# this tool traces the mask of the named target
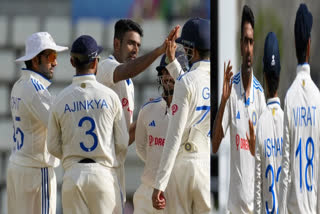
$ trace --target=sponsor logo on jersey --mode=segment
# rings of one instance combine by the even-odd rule
[[[122,101],[122,107],[124,107],[128,105],[128,103],[129,103],[127,98],[123,98]]]
[[[240,112],[238,111],[236,118],[236,119],[240,119]]]
[[[155,127],[156,125],[154,120],[151,122],[150,122],[149,126]]]
[[[245,138],[241,138],[238,133],[236,136],[236,144],[237,150],[241,149],[244,150],[248,150],[249,152],[249,144],[247,139]]]
[[[149,135],[149,146],[152,146],[152,143],[154,139],[152,135]]]
[[[165,143],[165,138],[155,137],[154,137],[151,135],[149,135],[149,146],[155,145],[156,146],[161,146],[163,147]]]
[[[11,109],[13,109],[18,110],[19,108],[19,104],[21,100],[21,98],[15,97],[11,97],[11,104],[10,102]]]
[[[38,81],[35,79],[31,78],[31,81],[36,90],[36,91],[43,90],[44,90],[44,86]]]
[[[172,115],[174,115],[178,110],[178,106],[179,105],[175,104],[174,105],[173,104],[171,108],[172,110]]]

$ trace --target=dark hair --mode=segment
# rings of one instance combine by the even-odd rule
[[[32,68],[32,60],[27,60],[29,61],[24,61],[25,64],[27,69],[31,70]]]
[[[76,70],[81,72],[85,70],[88,70],[89,69],[92,62],[84,63],[78,58],[74,56],[72,56],[73,62],[76,69]]]
[[[279,83],[279,76],[274,74],[275,73],[269,72],[264,72],[265,74],[267,84],[268,88],[268,92],[270,97],[274,97],[274,96],[276,93],[278,89]]]
[[[301,46],[300,44],[298,47],[297,42],[301,43],[303,41],[297,41],[296,37],[295,35],[295,40],[296,54],[298,62],[298,64],[302,64],[306,61],[307,47],[308,41],[303,45]]]
[[[242,14],[241,27],[241,40],[243,37],[243,28],[245,23],[248,22],[251,24],[253,30],[254,28],[254,16],[252,11],[249,6],[245,5],[243,8]]]
[[[201,59],[210,58],[210,50],[203,50],[197,49],[200,57]]]
[[[27,61],[24,61],[25,64],[27,69],[33,70],[31,69],[33,69],[32,66],[32,59],[31,59]],[[44,50],[42,51],[35,56],[36,58],[37,56],[39,60],[39,64],[41,64],[41,55],[43,55],[46,50]]]
[[[143,31],[140,25],[137,23],[129,19],[119,19],[121,20],[117,21],[114,28],[115,30],[114,38],[116,38],[120,40],[122,40],[125,33],[129,31],[134,31],[138,33],[142,38],[143,36]]]

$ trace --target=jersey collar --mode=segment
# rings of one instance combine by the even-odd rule
[[[85,75],[75,75],[73,78],[72,83],[77,83],[82,82],[86,80],[92,81],[96,81],[96,76],[93,74],[87,74]]]
[[[310,65],[307,63],[303,63],[305,64],[298,64],[297,68],[296,69],[297,75],[300,75],[301,74],[310,76]]]
[[[280,108],[280,103],[281,105],[279,97],[272,97],[274,98],[270,98],[267,100],[267,104],[268,108]]]
[[[109,55],[108,58],[108,59],[115,60],[117,61],[113,55]]]
[[[200,67],[201,67],[201,69],[210,71],[210,60],[202,60],[195,62],[192,64],[190,70],[189,68],[189,72],[195,70]]]
[[[28,76],[32,77],[38,80],[44,87],[48,88],[51,84],[52,82],[48,79],[42,75],[32,70],[25,68],[22,69],[22,74]]]
[[[244,86],[243,85],[242,75],[242,71],[240,67],[240,78],[241,82],[240,87],[240,93],[243,98],[244,98],[245,105],[248,106],[249,106],[251,102],[252,103],[254,102],[254,98],[253,83],[253,77],[254,79],[253,73],[253,69],[251,72],[251,78],[252,76],[251,81],[250,92],[250,96],[246,99]]]

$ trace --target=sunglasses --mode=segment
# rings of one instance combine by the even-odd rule
[[[48,54],[44,54],[44,55],[47,59],[49,63],[51,63],[55,62],[55,61],[57,58],[57,53],[56,52],[52,52]]]

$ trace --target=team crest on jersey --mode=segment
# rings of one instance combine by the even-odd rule
[[[171,110],[172,108],[172,115],[173,115],[178,111],[178,107],[177,104],[173,104],[175,105],[172,105]]]
[[[255,111],[253,111],[252,116],[252,120],[253,126],[256,126],[257,120],[257,116]]]
[[[129,103],[127,98],[123,98],[122,101],[122,107],[124,107],[128,105],[128,103]]]

